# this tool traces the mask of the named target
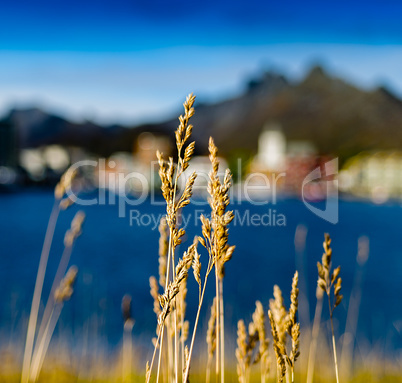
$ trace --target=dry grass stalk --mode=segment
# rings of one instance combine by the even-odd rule
[[[190,199],[192,195],[192,190],[196,176],[195,172],[188,178],[183,193],[177,197],[178,182],[179,178],[187,168],[194,151],[194,142],[185,146],[192,133],[192,125],[188,123],[194,112],[193,105],[196,97],[190,94],[183,105],[185,114],[179,117],[179,126],[175,132],[178,157],[177,167],[173,162],[172,156],[166,162],[161,154],[158,150],[157,155],[160,168],[159,173],[161,180],[161,190],[167,205],[166,210],[167,212],[166,221],[169,228],[169,240],[167,256],[165,287],[165,294],[168,288],[171,270],[173,281],[176,277],[175,262],[175,249],[181,243],[181,239],[185,233],[184,229],[180,229],[177,224],[178,211],[190,203]],[[175,311],[173,322],[174,322],[174,330],[170,329],[169,323],[167,323],[169,334],[173,331],[175,339],[174,344],[174,351],[175,381],[178,381],[179,346],[178,343],[178,319]],[[159,375],[163,342],[163,336],[162,334],[159,357],[157,381],[159,381]],[[175,299],[173,299],[172,305],[176,305]],[[152,370],[152,361],[150,369]],[[164,331],[162,326],[162,333]]]
[[[154,300],[154,308],[153,310],[158,318],[161,312],[159,301],[159,288],[158,283],[155,277],[151,276],[149,279],[150,287],[150,294]]]
[[[333,270],[331,275],[332,265],[332,258],[331,239],[329,235],[325,233],[325,240],[323,244],[324,249],[324,253],[322,257],[322,263],[317,262],[318,274],[318,286],[327,294],[330,317],[332,336],[332,340],[334,359],[336,377],[337,383],[339,383],[339,373],[338,368],[336,347],[333,322],[333,314],[334,310],[341,302],[343,297],[340,293],[342,280],[339,276],[340,272],[340,266]]]
[[[266,336],[266,319],[263,307],[260,301],[256,301],[256,309],[253,315],[253,323],[256,330],[257,330],[259,343],[259,349],[256,357],[254,363],[260,362],[261,376],[261,383],[265,383],[269,372],[269,361],[268,352],[269,340]]]
[[[167,269],[167,261],[169,249],[169,228],[167,224],[166,218],[165,216],[161,218],[159,226],[160,239],[159,240],[159,283],[162,288],[165,288],[166,284],[166,276],[169,271]],[[169,318],[167,325],[168,330],[167,333],[167,349],[164,356],[165,360],[165,364],[169,363],[169,371],[171,371],[170,367],[173,363],[172,356],[172,351],[171,336],[175,334],[173,334],[172,329],[171,318]],[[151,294],[154,298],[154,312],[159,315],[160,308],[158,298],[159,293],[157,283],[155,283],[153,290],[151,285]],[[165,376],[167,373],[165,370]],[[154,290],[154,294],[152,292]],[[156,297],[155,295],[156,290]]]
[[[342,347],[340,365],[342,367],[341,372],[345,380],[349,379],[351,373],[353,373],[353,352],[359,315],[359,311],[363,288],[364,267],[368,259],[370,247],[369,242],[369,238],[365,236],[361,236],[358,240],[358,250],[356,260],[356,269],[353,286],[350,296],[346,320],[345,331],[343,335]]]
[[[70,169],[68,169],[61,178],[60,182],[56,185],[55,192],[55,200],[49,220],[42,249],[35,285],[28,324],[27,334],[25,344],[21,377],[21,383],[28,383],[30,376],[30,368],[32,360],[33,347],[35,338],[39,308],[42,292],[44,279],[47,267],[48,259],[53,238],[54,233],[58,218],[61,209],[64,209],[70,205],[62,201],[66,191],[70,190],[72,181],[76,173]]]
[[[269,303],[270,310],[272,314],[273,318],[275,322],[278,334],[278,338],[282,344],[286,344],[286,328],[285,324],[286,324],[287,311],[284,304],[284,301],[281,289],[276,285],[274,285],[274,292],[273,290],[274,299],[271,299]]]
[[[192,132],[192,125],[188,122],[195,112],[193,107],[195,96],[189,95],[184,104],[185,115],[179,117],[180,124],[175,133],[178,156],[177,167],[173,162],[173,157],[165,161],[162,154],[158,152],[159,172],[162,184],[161,188],[167,207],[166,222],[169,228],[169,239],[166,263],[163,258],[166,247],[166,238],[165,231],[161,230],[160,261],[160,271],[166,269],[165,286],[165,292],[159,299],[162,309],[158,320],[159,326],[158,337],[150,366],[149,379],[151,373],[156,349],[160,340],[160,346],[157,381],[159,380],[159,375],[163,343],[163,334],[168,313],[174,309],[174,324],[175,348],[174,352],[175,380],[178,380],[178,332],[183,329],[186,289],[184,285],[181,291],[172,294],[172,285],[169,281],[171,269],[173,281],[177,278],[180,262],[175,268],[175,248],[181,243],[181,239],[185,233],[184,229],[179,228],[177,224],[178,211],[189,203],[196,175],[194,172],[188,179],[183,192],[180,196],[176,196],[178,187],[178,179],[188,167],[194,151],[194,142],[184,147]],[[228,192],[230,185],[230,171],[226,172],[223,184],[221,184],[218,175],[219,163],[217,157],[217,148],[210,138],[210,157],[212,165],[208,190],[211,197],[209,201],[212,212],[212,225],[209,221],[209,233],[206,233],[206,218],[203,222],[203,245],[208,249],[209,261],[203,285],[201,279],[201,268],[200,257],[195,249],[192,259],[193,272],[199,287],[199,307],[193,332],[191,344],[188,353],[188,361],[184,374],[184,380],[187,380],[194,343],[194,339],[197,327],[208,275],[215,265],[217,297],[217,312],[219,312],[219,293],[218,276],[223,277],[223,266],[231,257],[234,247],[227,246],[227,226],[233,218],[233,213],[225,211],[229,201]],[[217,316],[217,328],[219,328],[219,320],[223,321],[223,308],[222,317]],[[182,362],[184,358],[184,343],[182,343]],[[222,353],[221,364],[223,365],[224,357]],[[169,328],[169,321],[166,324]]]
[[[167,290],[165,291],[163,295],[159,295],[158,300],[159,298],[159,303],[161,307],[161,312],[158,317],[158,322],[159,326],[163,328],[165,320],[174,308],[173,301],[178,294],[180,290],[180,286],[183,281],[187,278],[188,273],[186,268],[182,267],[179,271],[175,278],[173,282],[169,283]]]
[[[167,258],[169,243],[168,236],[169,238],[169,232],[168,234],[169,229],[166,221],[166,217],[163,217],[160,222],[159,227],[160,238],[159,241],[159,282],[160,286],[164,288],[166,283],[167,263]]]
[[[43,335],[45,328],[46,324],[47,324],[54,305],[54,294],[56,289],[60,283],[67,270],[68,265],[70,261],[71,256],[74,244],[77,239],[82,233],[82,227],[85,220],[85,213],[79,210],[75,215],[72,221],[70,229],[66,233],[64,239],[64,250],[59,263],[45,308],[41,321],[38,332],[37,336],[37,340],[41,339]]]
[[[266,319],[261,302],[257,301],[256,304],[256,309],[252,317],[253,321],[249,325],[247,334],[246,329],[243,319],[238,322],[236,358],[237,360],[237,372],[239,383],[248,383],[250,379],[250,366],[260,363],[261,381],[265,383],[269,369],[268,349],[269,341],[266,336]]]
[[[197,250],[196,248],[195,250],[194,257],[192,265],[193,270],[193,274],[196,281],[199,287],[199,300],[200,300],[202,288],[201,273],[201,268],[200,255]]]
[[[216,326],[217,331],[216,362],[216,370],[217,376],[221,371],[221,382],[224,383],[224,328],[223,295],[223,287],[224,267],[225,263],[231,259],[234,250],[234,246],[228,246],[228,225],[233,220],[234,216],[232,211],[226,211],[229,204],[229,189],[231,186],[231,173],[227,168],[222,184],[219,178],[219,169],[218,150],[212,138],[209,139],[209,157],[213,168],[209,174],[208,191],[209,197],[208,201],[211,208],[211,220],[204,218],[202,220],[203,226],[202,230],[204,239],[201,240],[202,245],[206,247],[213,261],[215,268],[216,298],[217,311]]]
[[[200,313],[204,297],[206,287],[209,274],[212,270],[214,264],[210,255],[205,276],[203,283],[201,280],[201,265],[199,261],[199,256],[197,251],[195,248],[194,255],[194,259],[192,263],[193,268],[193,272],[196,280],[199,285],[199,302],[195,322],[192,335],[190,347],[188,352],[188,356],[185,369],[183,376],[183,382],[187,382],[189,375],[190,365],[194,344],[195,338],[199,320]],[[204,219],[204,217],[201,218]],[[201,238],[198,239],[201,240]]]
[[[238,378],[240,383],[246,383],[246,361],[248,354],[248,347],[246,327],[243,320],[239,320],[237,328],[237,341],[236,358],[238,362],[237,365],[237,370]]]
[[[181,371],[183,371],[185,366],[185,342],[188,337],[188,333],[189,329],[184,327],[185,319],[186,308],[187,286],[187,277],[181,284],[179,293],[176,299],[177,322],[177,326],[176,326],[180,340],[181,358]],[[188,249],[186,253],[183,256],[182,264],[188,271],[194,264],[195,258],[197,254],[197,246],[198,242],[196,238],[192,245]],[[176,274],[181,266],[180,261],[176,268]]]
[[[54,300],[56,304],[53,307],[51,314],[47,323],[42,337],[38,341],[32,360],[29,379],[34,382],[37,381],[41,369],[55,328],[63,307],[64,303],[70,299],[74,291],[73,288],[77,276],[78,268],[72,265],[54,292]]]
[[[67,272],[65,276],[60,283],[59,287],[55,290],[54,296],[55,302],[60,303],[67,301],[70,299],[73,293],[73,287],[77,276],[78,270],[76,266],[71,266],[69,270]]]
[[[216,315],[217,317],[216,308],[216,298],[214,298],[210,311],[210,317],[208,323],[208,327],[207,331],[206,340],[208,348],[208,358],[206,372],[206,383],[210,383],[210,375],[211,365],[214,355],[216,348]]]
[[[298,299],[298,272],[296,271],[292,280],[291,303],[288,314],[283,302],[282,292],[279,287],[275,285],[274,288],[274,300],[270,300],[270,304],[269,317],[271,326],[271,330],[273,337],[274,347],[277,363],[277,371],[278,381],[282,382],[287,373],[286,363],[290,366],[291,380],[294,383],[294,369],[295,363],[300,354],[299,350],[300,342],[300,325],[297,321]],[[287,334],[290,336],[291,342],[291,350],[289,356],[287,352],[286,343]]]
[[[228,246],[228,225],[233,218],[233,213],[226,211],[229,201],[229,189],[231,185],[231,173],[226,171],[223,183],[221,183],[218,176],[219,164],[216,146],[211,138],[209,147],[212,170],[209,175],[208,190],[210,196],[209,201],[212,213],[211,220],[201,217],[203,238],[199,240],[208,251],[209,259],[206,273],[203,282],[201,278],[201,265],[200,258],[195,245],[188,264],[185,260],[186,256],[175,266],[175,251],[186,231],[178,226],[178,219],[179,210],[190,203],[193,187],[196,177],[195,172],[188,178],[182,193],[178,195],[178,179],[188,167],[194,151],[194,142],[185,146],[192,133],[192,125],[188,123],[194,112],[193,106],[195,98],[191,93],[184,104],[184,114],[178,118],[180,123],[175,133],[178,158],[176,166],[171,156],[166,162],[161,152],[157,152],[162,193],[166,202],[166,223],[169,229],[169,240],[167,245],[167,235],[162,223],[160,227],[160,283],[165,285],[163,294],[158,297],[161,308],[158,317],[158,337],[155,343],[154,353],[147,374],[147,382],[150,378],[157,348],[159,347],[158,369],[156,381],[159,380],[165,326],[167,327],[168,339],[170,334],[174,333],[174,381],[178,381],[178,336],[181,331],[182,362],[187,360],[183,376],[184,381],[188,380],[190,365],[199,318],[208,276],[215,265],[216,291],[216,325],[217,335],[216,340],[218,345],[220,340],[224,345],[223,287],[224,265],[231,257],[235,246]],[[187,359],[185,354],[184,339],[184,323],[187,269],[192,265],[194,276],[199,287],[199,304]],[[224,353],[223,348],[219,360],[217,356],[217,374],[221,365],[221,380],[224,381]],[[169,316],[169,312],[174,312],[173,324]],[[181,277],[181,273],[185,268],[186,272],[185,277]],[[153,296],[158,295],[153,287]],[[178,285],[174,282],[180,280]],[[218,332],[221,327],[223,332]]]
[[[273,346],[276,358],[277,366],[277,378],[278,382],[282,383],[286,375],[286,364],[285,359],[286,351],[283,342],[281,341],[276,322],[274,318],[273,314],[271,310],[269,310],[268,313],[269,318],[271,327],[271,331],[273,338]]]
[[[222,257],[220,262],[217,264],[219,265],[218,272],[218,278],[219,286],[218,284],[219,300],[219,318],[220,348],[220,360],[221,366],[220,364],[221,374],[221,383],[224,383],[225,359],[224,322],[224,312],[223,289],[223,279],[225,272],[225,263],[231,259],[233,252],[235,248],[234,246],[226,246],[226,254]]]
[[[209,259],[202,289],[201,288],[201,278],[198,271],[196,271],[196,280],[200,286],[199,303],[192,339],[189,351],[189,361],[185,375],[185,382],[188,378],[190,365],[198,322],[208,276],[215,265],[216,297],[216,330],[217,334],[216,341],[216,372],[218,377],[220,365],[222,367],[221,381],[224,382],[224,354],[219,354],[219,340],[223,341],[223,332],[219,338],[219,330],[223,321],[223,300],[221,307],[220,300],[222,296],[219,291],[219,279],[224,277],[224,264],[231,259],[234,250],[234,246],[228,246],[228,226],[234,217],[233,211],[226,211],[229,201],[229,189],[231,186],[231,175],[229,170],[226,171],[223,183],[219,180],[218,174],[219,168],[219,163],[217,155],[218,151],[212,138],[209,139],[209,146],[210,158],[212,169],[209,175],[208,190],[209,197],[208,201],[211,208],[211,220],[202,215],[201,217],[203,237],[199,237],[199,242],[208,250]],[[194,271],[197,267],[197,264],[195,264]]]
[[[250,366],[252,362],[253,353],[256,347],[258,340],[258,332],[254,324],[255,323],[250,323],[248,333],[247,332],[246,327],[243,320],[238,320],[237,341],[236,357],[237,361],[237,371],[239,383],[248,383],[250,378]]]
[[[151,371],[149,363],[149,361],[147,361],[146,364],[146,370],[145,377],[147,383],[150,379]]]
[[[318,339],[321,320],[321,316],[323,303],[323,290],[317,286],[316,291],[316,296],[317,300],[314,317],[312,332],[309,352],[307,374],[307,378],[306,382],[309,383],[313,382],[316,353],[317,343]]]
[[[58,201],[55,201],[48,224],[39,264],[31,307],[24,352],[22,372],[21,379],[21,383],[28,383],[30,374],[30,368],[37,322],[38,314],[42,291],[44,279],[46,271],[48,258],[56,224],[60,210]]]
[[[154,311],[158,312],[158,337],[155,343],[154,353],[149,367],[148,382],[151,376],[152,367],[155,359],[156,351],[159,347],[159,355],[161,359],[161,352],[162,342],[166,319],[176,306],[174,304],[174,300],[179,293],[182,285],[186,281],[188,274],[188,270],[191,266],[194,253],[191,246],[188,251],[184,253],[183,258],[179,261],[175,271],[176,271],[175,279],[170,283],[165,291],[162,295],[156,295],[160,306],[159,310],[154,308]],[[151,295],[156,297],[155,290],[157,285],[155,277],[150,279],[151,289]],[[158,345],[161,340],[161,346]],[[159,370],[160,368],[160,364],[158,364]]]
[[[183,326],[181,334],[181,336],[184,342],[188,339],[189,331],[189,321],[187,320],[183,322]]]
[[[70,229],[66,232],[64,239],[64,245],[66,248],[71,247],[73,246],[74,242],[82,233],[82,226],[84,222],[85,218],[85,213],[81,211],[78,211],[74,217],[72,221]]]
[[[65,195],[67,193],[71,190],[72,182],[76,175],[76,170],[71,168],[69,168],[62,176],[55,188],[54,194],[56,200],[61,201]]]
[[[131,304],[132,300],[131,296],[127,294],[123,296],[122,301],[121,309],[124,322],[123,339],[123,344],[122,367],[122,382],[131,382],[132,376],[132,365],[133,351],[132,332],[134,324],[134,320],[132,316],[132,309]]]
[[[187,366],[189,363],[189,351],[188,346],[185,346],[184,355],[185,356],[184,361],[184,366]],[[185,369],[184,367],[182,374],[182,382],[185,382]],[[187,381],[188,383],[188,380]]]
[[[74,202],[70,197],[66,197],[61,200],[59,205],[61,210],[66,210],[71,206],[75,203]]]
[[[298,299],[299,290],[298,287],[298,272],[296,271],[294,275],[292,283],[291,298],[291,303],[287,317],[286,330],[291,339],[291,351],[290,355],[286,357],[287,362],[291,370],[291,381],[294,382],[294,369],[295,363],[300,354],[299,350],[300,342],[300,325],[297,321]]]
[[[282,382],[286,374],[286,367],[285,358],[286,352],[285,348],[286,340],[286,330],[285,325],[287,314],[281,289],[276,285],[274,285],[274,299],[270,299],[269,305],[270,309],[268,313],[271,326],[271,331],[273,338],[273,345],[276,358],[277,366],[277,374],[278,382]]]

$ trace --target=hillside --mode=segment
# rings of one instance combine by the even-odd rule
[[[301,83],[291,84],[282,77],[272,74],[267,74],[258,82],[253,82],[247,91],[241,97],[218,104],[198,108],[194,121],[198,133],[206,139],[203,133],[213,134],[220,149],[228,153],[238,148],[244,148],[254,152],[257,148],[257,138],[266,121],[279,122],[288,140],[311,140],[322,153],[334,153],[344,158],[364,150],[402,148],[402,102],[385,89],[381,88],[371,92],[361,90],[339,79],[330,77],[319,67],[315,67]]]
[[[402,148],[402,101],[383,88],[368,92],[358,88],[340,79],[332,77],[319,67],[315,67],[300,83],[292,83],[280,74],[268,72],[258,79],[250,81],[244,93],[237,97],[214,104],[198,103],[193,123],[195,127],[194,133],[199,153],[206,150],[208,136],[213,135],[218,146],[224,154],[231,155],[241,150],[247,153],[256,152],[258,137],[266,121],[279,123],[288,139],[300,139],[312,141],[321,153],[333,153],[345,158],[363,150],[378,149],[393,149]],[[143,131],[153,131],[172,135],[177,125],[177,116],[164,123],[143,125],[129,128],[116,125],[104,127],[88,122],[80,124],[72,123],[61,117],[49,115],[37,109],[28,110],[12,110],[7,118],[16,128],[19,138],[21,147],[33,147],[51,143],[80,146],[92,152],[107,155],[115,151],[130,151],[137,135]]]

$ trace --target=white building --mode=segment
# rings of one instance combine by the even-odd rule
[[[381,203],[386,201],[391,198],[402,199],[402,153],[397,151],[380,151],[378,152],[369,152],[361,153],[348,160],[345,165],[340,174],[340,186],[341,190],[354,194],[361,197],[371,198],[374,202]]]
[[[274,172],[280,171],[284,169],[286,164],[286,139],[278,124],[267,123],[264,127],[264,129],[259,138],[258,145],[258,152],[257,159],[259,167]]]

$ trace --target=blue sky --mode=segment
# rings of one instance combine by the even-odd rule
[[[326,65],[330,72],[344,77],[365,88],[370,88],[384,83],[402,96],[402,3],[395,1],[372,2],[368,1],[314,1],[310,2],[282,1],[165,1],[140,1],[117,0],[113,1],[75,0],[10,1],[0,0],[0,114],[14,106],[37,105],[75,119],[90,118],[106,123],[113,121],[128,123],[162,119],[175,113],[185,95],[191,91],[208,100],[216,100],[241,92],[246,79],[267,69],[275,68],[296,79],[301,77],[311,64],[318,61]]]

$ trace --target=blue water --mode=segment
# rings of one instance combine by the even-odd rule
[[[402,318],[402,248],[400,239],[402,231],[402,207],[396,204],[378,206],[367,203],[339,201],[339,224],[333,225],[315,216],[298,200],[288,199],[280,201],[274,206],[254,206],[245,202],[231,206],[242,215],[249,209],[250,215],[267,213],[284,214],[286,226],[252,226],[231,225],[229,242],[237,246],[233,258],[227,265],[225,281],[225,301],[228,332],[234,332],[238,318],[250,320],[257,298],[267,307],[274,284],[280,285],[287,299],[296,264],[305,268],[300,278],[306,280],[306,287],[300,290],[309,296],[311,319],[315,308],[316,264],[321,258],[324,232],[329,232],[333,240],[333,266],[341,265],[344,301],[335,312],[337,334],[341,335],[344,331],[347,308],[356,270],[357,239],[363,234],[370,238],[370,256],[363,270],[363,290],[358,327],[357,339],[390,351],[402,346],[401,328]],[[149,200],[138,206],[128,206],[125,218],[119,218],[117,205],[94,206],[84,207],[87,217],[82,235],[76,243],[71,262],[79,267],[79,276],[73,299],[65,305],[57,332],[82,337],[88,327],[92,337],[112,345],[117,344],[121,337],[122,321],[120,311],[121,297],[127,293],[133,295],[133,314],[136,320],[134,334],[148,340],[154,333],[156,321],[149,292],[148,281],[150,275],[158,275],[158,230],[152,230],[152,225],[139,227],[134,220],[130,226],[130,209],[138,209],[141,214],[164,214],[164,206],[153,206]],[[53,203],[53,193],[49,191],[31,190],[12,194],[0,194],[0,330],[3,340],[21,340],[32,295],[42,245],[48,219]],[[51,252],[44,292],[49,293],[51,279],[62,251],[64,234],[78,208],[74,206],[60,216]],[[295,259],[294,236],[297,224],[304,224],[308,229],[306,248],[303,258]],[[196,233],[200,235],[200,227],[194,227],[194,216],[199,207],[190,205],[185,210],[191,217],[187,240],[179,250],[183,251]],[[189,286],[188,318],[192,323],[195,316],[197,288],[191,275]],[[205,301],[210,304],[214,291],[214,282],[212,277]],[[205,307],[202,317],[204,330],[207,311]],[[323,318],[328,318],[328,308],[324,305]],[[205,267],[207,261],[206,253],[200,258]]]

